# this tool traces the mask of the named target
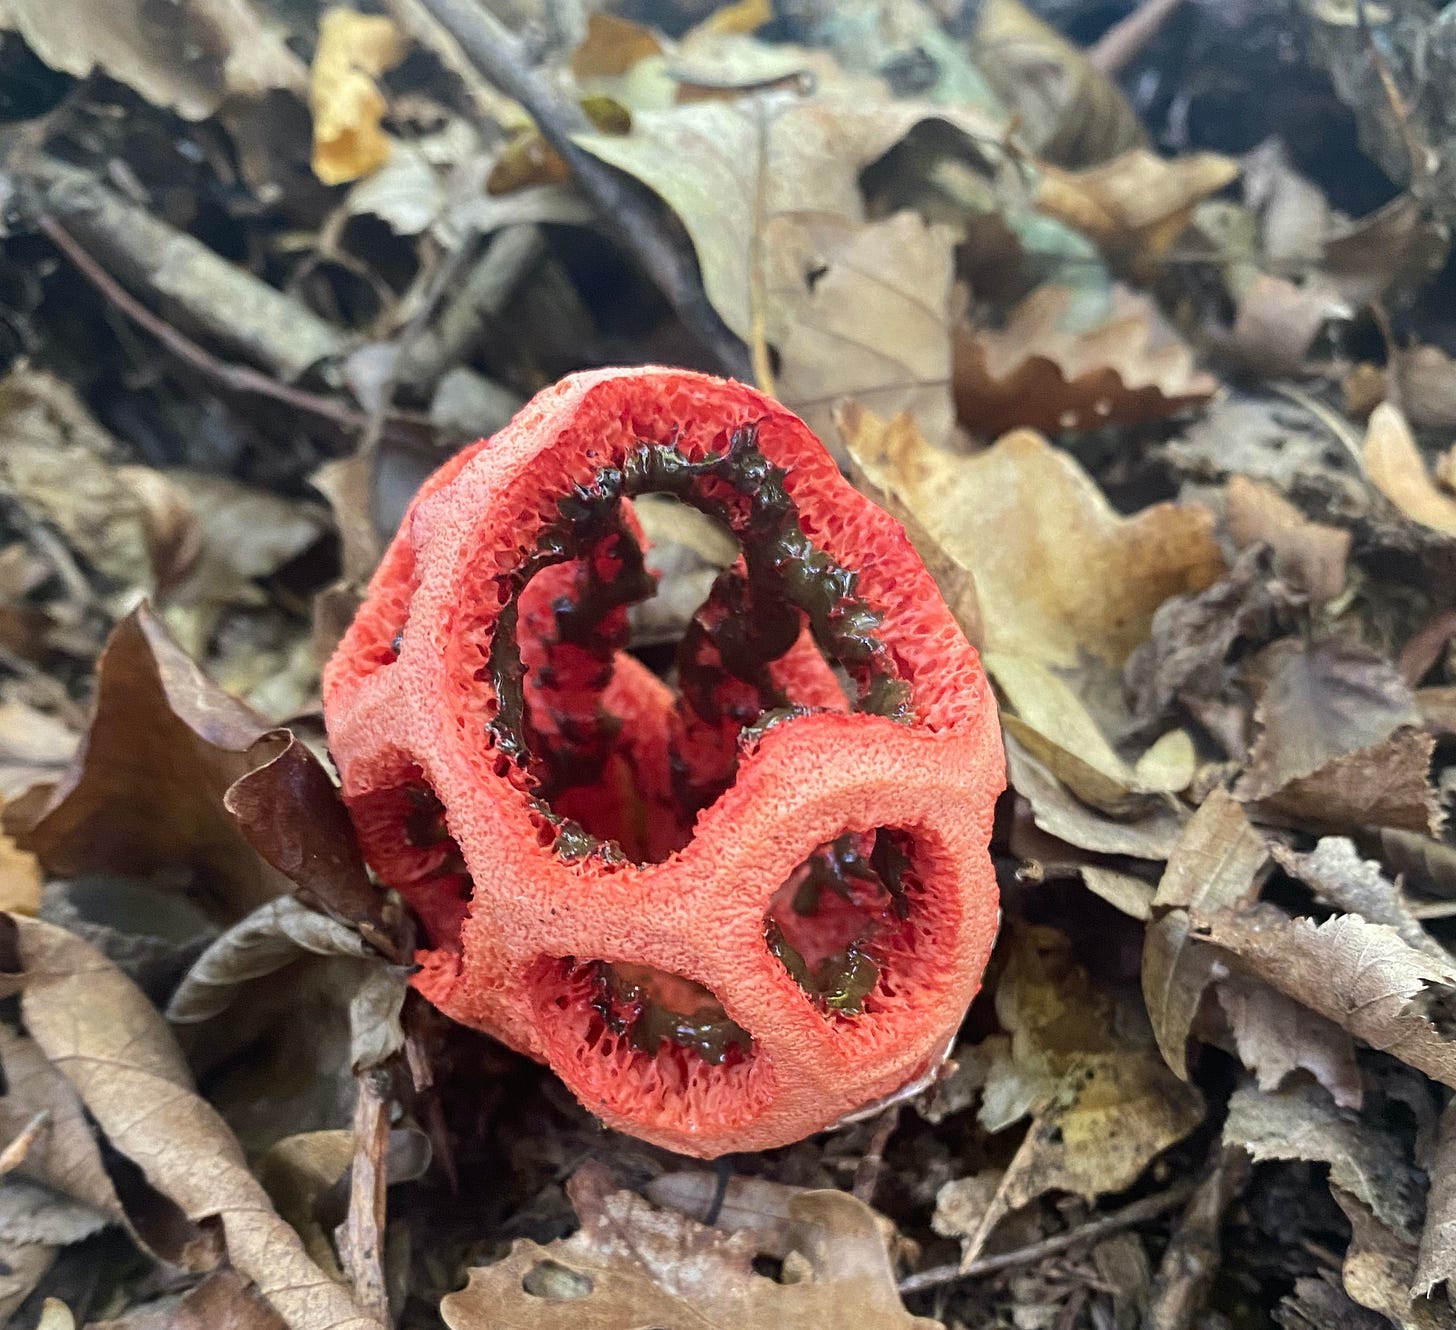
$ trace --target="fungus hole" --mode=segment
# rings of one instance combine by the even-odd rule
[[[765,939],[769,950],[825,1016],[852,1017],[874,1009],[895,998],[906,958],[914,954],[918,921],[914,918],[923,890],[912,863],[910,839],[903,832],[881,828],[865,832],[848,832],[818,847],[773,894],[765,917]]]
[[[589,1297],[594,1291],[594,1282],[589,1275],[572,1269],[554,1260],[547,1259],[537,1262],[522,1278],[522,1289],[529,1295],[551,1301],[573,1301]]]
[[[858,709],[902,718],[908,715],[908,688],[878,635],[879,615],[857,595],[858,573],[837,563],[805,534],[783,473],[759,453],[753,426],[736,430],[721,451],[693,461],[672,446],[643,443],[618,467],[608,467],[558,502],[559,518],[544,528],[534,552],[508,579],[512,590],[495,628],[489,669],[497,705],[490,727],[497,751],[515,764],[510,778],[528,794],[558,853],[569,861],[594,856],[604,862],[660,862],[689,842],[695,818],[733,783],[741,749],[781,720],[808,712]]]
[[[461,851],[448,828],[446,808],[418,765],[409,764],[397,784],[355,800],[351,811],[367,857],[381,878],[399,889],[421,920],[434,947],[458,948],[460,932],[474,888]]]

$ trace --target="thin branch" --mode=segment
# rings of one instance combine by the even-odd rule
[[[1085,53],[1089,63],[1109,77],[1114,77],[1127,67],[1155,37],[1165,22],[1182,5],[1182,0],[1142,0],[1138,7],[1107,30]]]
[[[1158,1271],[1152,1301],[1143,1323],[1148,1330],[1188,1330],[1201,1310],[1222,1258],[1221,1232],[1226,1211],[1248,1182],[1250,1171],[1250,1158],[1240,1146],[1219,1146],[1210,1169],[1195,1191],[1177,1224]]]
[[[579,107],[562,98],[533,65],[523,42],[474,0],[415,0],[453,37],[468,58],[487,80],[524,107],[553,149],[561,156],[607,226],[620,239],[691,331],[715,357],[726,374],[751,382],[753,369],[745,346],[727,327],[708,301],[693,257],[670,235],[648,190],[576,145],[572,135],[592,129]]]
[[[1195,1183],[1190,1178],[1161,1193],[1143,1199],[1075,1228],[1012,1251],[979,1258],[964,1270],[956,1263],[934,1267],[909,1275],[899,1281],[898,1288],[902,1294],[921,1292],[965,1279],[971,1279],[1035,1263],[1048,1257],[1156,1217],[1188,1200],[1195,1190]]]
[[[347,433],[355,434],[367,428],[369,418],[343,403],[279,381],[251,367],[223,361],[162,319],[122,286],[53,216],[44,213],[35,218],[35,225],[98,291],[122,314],[157,339],[176,356],[212,380],[235,392],[271,398],[306,414],[329,420]],[[409,438],[417,437],[419,430],[406,428],[403,432]],[[398,417],[394,423],[408,427],[414,423]]]

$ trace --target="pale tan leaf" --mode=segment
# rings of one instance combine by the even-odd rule
[[[1197,153],[1167,160],[1144,148],[1135,148],[1104,164],[1076,172],[1047,167],[1037,197],[1037,209],[1089,235],[1113,263],[1144,276],[1154,275],[1192,216],[1195,205],[1226,187],[1239,174],[1236,160],[1213,153]]]
[[[1323,1087],[1305,1081],[1271,1093],[1245,1085],[1232,1095],[1224,1128],[1224,1141],[1245,1148],[1256,1163],[1272,1159],[1301,1160],[1328,1165],[1332,1184],[1354,1195],[1386,1223],[1401,1232],[1413,1235],[1421,1213],[1421,1193],[1415,1170],[1405,1161],[1399,1143],[1390,1135],[1335,1104]]]
[[[39,863],[34,855],[19,848],[9,836],[0,830],[0,910],[32,914],[36,913],[40,905],[43,877]],[[5,799],[0,795],[0,812],[4,811]]]
[[[1429,473],[1409,427],[1398,409],[1388,402],[1378,405],[1371,415],[1362,450],[1362,459],[1368,479],[1408,518],[1450,537],[1456,537],[1456,496],[1438,488]]]
[[[1009,777],[1014,790],[1029,802],[1036,827],[1063,841],[1094,853],[1119,854],[1147,860],[1166,860],[1178,842],[1186,819],[1176,810],[1162,803],[1141,810],[1133,820],[1119,820],[1093,810],[1076,799],[1056,778],[1048,768],[1008,735],[1005,744]]]
[[[1076,668],[1082,652],[1119,668],[1133,648],[1147,637],[1154,611],[1167,597],[1208,587],[1223,569],[1210,512],[1196,505],[1157,504],[1128,519],[1115,513],[1095,484],[1071,457],[1027,430],[1009,434],[985,452],[966,457],[939,450],[913,434],[861,431],[853,441],[855,461],[874,485],[896,496],[947,554],[974,573],[985,623],[984,648],[1027,657],[1050,667]]]
[[[1450,1330],[1453,1320],[1450,1303],[1412,1296],[1412,1286],[1416,1278],[1418,1251],[1411,1233],[1397,1230],[1368,1205],[1338,1186],[1331,1186],[1332,1194],[1351,1225],[1352,1237],[1344,1258],[1342,1276],[1346,1291],[1357,1303],[1378,1312],[1400,1330]]]
[[[1334,599],[1344,589],[1347,562],[1352,538],[1351,532],[1308,520],[1272,486],[1237,473],[1230,477],[1227,489],[1227,521],[1231,539],[1240,550],[1255,544],[1267,544],[1274,553],[1274,571],[1320,605]]]
[[[137,1165],[155,1189],[172,1199],[192,1221],[219,1219],[233,1265],[254,1282],[292,1330],[381,1330],[380,1323],[358,1312],[349,1295],[309,1260],[297,1235],[274,1212],[263,1190],[249,1172],[238,1142],[212,1107],[194,1093],[186,1064],[163,1021],[141,992],[101,955],[72,934],[39,921],[9,915],[16,928],[22,972],[6,979],[10,991],[20,990],[22,1015],[28,1032],[48,1058],[61,1069],[113,1146]]]
[[[1333,1023],[1309,1012],[1283,993],[1249,976],[1236,974],[1217,980],[1216,993],[1227,1018],[1240,1060],[1254,1073],[1258,1087],[1264,1091],[1276,1091],[1297,1069],[1311,1073],[1340,1106],[1358,1109],[1362,1099],[1362,1084],[1352,1037]]]
[[[1231,905],[1251,898],[1268,855],[1263,839],[1252,829],[1241,807],[1221,787],[1213,791],[1190,821],[1169,860],[1152,904],[1153,920],[1145,935],[1141,981],[1144,998],[1159,1048],[1169,1068],[1183,1080],[1188,1078],[1186,1042],[1212,974],[1213,953],[1193,939],[1190,912]]]
[[[890,1330],[935,1330],[939,1323],[907,1314],[900,1303],[886,1249],[872,1210],[844,1192],[807,1192],[789,1202],[797,1233],[796,1256],[808,1266],[808,1278],[782,1284],[752,1271],[755,1247],[748,1232],[729,1235],[670,1211],[659,1211],[631,1192],[618,1191],[583,1169],[569,1189],[583,1224],[578,1234],[545,1246],[519,1239],[502,1262],[472,1270],[466,1288],[443,1299],[440,1312],[450,1330],[636,1330],[648,1326],[691,1326],[709,1330],[775,1330],[788,1324],[806,1330],[838,1330],[846,1324],[870,1324]]]
[[[1456,1086],[1456,1047],[1444,1036],[1445,1014],[1456,1001],[1456,969],[1409,947],[1392,927],[1369,923],[1356,915],[1337,915],[1318,925],[1308,918],[1291,918],[1273,906],[1263,905],[1207,913],[1198,918],[1197,936],[1216,945],[1243,968],[1375,1048],[1387,1052],[1444,1084]]]
[[[782,358],[775,380],[775,394],[824,438],[833,440],[833,407],[850,397],[881,417],[909,411],[927,437],[944,439],[952,428],[949,394],[954,236],[945,228],[926,225],[915,213],[903,212],[866,225],[834,214],[784,214],[769,219],[760,238],[764,251],[764,328]]]
[[[143,0],[111,0],[99,7],[86,0],[4,0],[0,5],[0,26],[14,27],[47,65],[82,79],[98,69],[135,89],[145,99],[193,121],[213,115],[229,94],[257,95],[277,87],[301,92],[305,75],[301,64],[249,0],[184,0],[165,21]]]

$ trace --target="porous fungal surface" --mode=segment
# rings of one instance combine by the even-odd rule
[[[666,368],[576,374],[540,394],[502,432],[452,458],[417,495],[325,677],[325,715],[345,794],[372,866],[416,909],[428,940],[415,985],[444,1012],[548,1063],[591,1111],[613,1126],[677,1150],[706,1157],[792,1142],[906,1085],[938,1058],[979,984],[997,926],[997,895],[986,846],[1004,771],[993,700],[977,659],[898,524],[853,490],[802,420],[742,384]],[[653,594],[632,498],[666,492],[730,529],[742,550],[693,617],[664,679],[627,652],[627,607]]]

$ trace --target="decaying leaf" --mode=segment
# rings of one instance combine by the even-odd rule
[[[1066,287],[1042,285],[1011,311],[1004,326],[996,329],[958,329],[955,340],[954,385],[957,413],[966,429],[988,438],[1020,426],[1051,433],[1162,419],[1210,397],[1219,386],[1212,377],[1195,369],[1191,352],[1182,342],[1156,334],[1160,320],[1148,300],[1119,289],[1109,319],[1089,329],[1069,329],[1062,326],[1073,296]]]
[[[1320,605],[1336,598],[1344,588],[1352,536],[1349,531],[1311,521],[1269,485],[1242,475],[1231,475],[1227,490],[1227,521],[1231,539],[1240,550],[1255,544],[1265,544],[1273,551],[1273,572],[1308,596],[1312,602]]]
[[[1220,787],[1209,795],[1187,826],[1169,861],[1152,904],[1153,918],[1145,937],[1142,974],[1143,993],[1158,1045],[1168,1066],[1183,1080],[1188,1080],[1187,1041],[1206,988],[1213,977],[1214,954],[1191,936],[1198,913],[1237,904],[1252,898],[1268,854],[1263,838],[1254,831],[1240,805]]]
[[[1053,929],[1027,928],[1012,935],[1009,964],[996,992],[996,1015],[1012,1037],[1004,1055],[992,1065],[979,1116],[988,1129],[1001,1129],[1028,1113],[1033,1115],[1032,1133],[1039,1143],[1021,1165],[1021,1176],[1009,1186],[1008,1208],[1013,1208],[1048,1190],[1068,1190],[1090,1198],[1128,1186],[1156,1154],[1178,1141],[1203,1118],[1199,1092],[1174,1081],[1160,1060],[1150,1031],[1135,1020],[1135,1009],[1119,995],[1098,986],[1072,958],[1069,940]]]
[[[950,320],[948,274],[954,235],[906,219],[867,226],[857,174],[927,118],[949,122],[972,141],[995,142],[995,124],[971,111],[903,101],[880,103],[767,94],[739,101],[703,101],[634,115],[630,134],[580,134],[576,140],[590,152],[644,182],[664,199],[683,223],[696,249],[707,296],[729,327],[750,345],[788,339],[779,374],[790,397],[828,413],[835,395],[859,397],[867,390],[890,412],[913,404],[931,438],[943,439],[950,428],[949,357],[943,333]],[[894,291],[872,291],[894,239],[913,244],[913,255],[895,256],[889,270]],[[871,298],[888,320],[881,326],[873,316],[855,321],[855,298]],[[907,328],[941,330],[929,343],[902,340]],[[855,359],[834,346],[834,334],[850,328]],[[830,286],[821,297],[814,288],[821,278]]]
[[[152,612],[141,607],[116,627],[98,664],[97,702],[88,737],[74,764],[25,826],[8,825],[20,845],[35,854],[50,873],[69,874],[97,870],[136,874],[183,866],[207,873],[219,907],[241,913],[290,889],[286,878],[251,852],[222,805],[223,792],[236,780],[284,750],[290,737],[213,685],[169,637]]]
[[[874,486],[893,495],[913,513],[931,539],[975,576],[985,624],[984,649],[1029,657],[1050,667],[1077,668],[1082,652],[1117,668],[1147,635],[1154,611],[1167,597],[1208,587],[1223,568],[1209,511],[1195,505],[1157,504],[1128,519],[1115,513],[1097,487],[1073,459],[1030,431],[1015,431],[981,454],[966,458],[936,449],[911,433],[861,430],[852,441],[855,461]]]
[[[239,1145],[213,1108],[194,1093],[188,1068],[159,1014],[133,984],[84,942],[52,925],[7,915],[14,925],[21,971],[4,979],[9,991],[20,991],[22,1016],[28,1033],[50,1061],[62,1071],[113,1146],[134,1162],[156,1189],[176,1202],[191,1220],[219,1219],[233,1266],[252,1280],[292,1330],[311,1330],[322,1323],[340,1330],[381,1330],[378,1322],[358,1312],[348,1293],[309,1261],[296,1234],[278,1217],[247,1168]]]
[[[1083,52],[1016,0],[991,0],[979,6],[972,41],[977,64],[1013,112],[1034,153],[1061,166],[1085,166],[1145,143],[1143,130],[1119,86],[1089,61]]]
[[[1213,153],[1198,153],[1167,160],[1143,148],[1135,148],[1105,163],[1077,172],[1047,167],[1037,197],[1038,210],[1090,235],[1112,262],[1137,275],[1153,276],[1190,220],[1197,204],[1225,187],[1236,178],[1239,168],[1236,160]]]
[[[884,1244],[872,1210],[843,1192],[807,1192],[789,1204],[799,1232],[797,1251],[808,1270],[797,1283],[781,1283],[753,1272],[755,1248],[749,1232],[729,1235],[672,1212],[656,1210],[634,1193],[614,1190],[601,1170],[578,1171],[569,1190],[583,1226],[574,1236],[543,1246],[521,1238],[501,1263],[472,1270],[466,1288],[443,1299],[440,1313],[451,1330],[576,1330],[588,1324],[601,1330],[631,1330],[657,1324],[768,1330],[788,1324],[810,1330],[836,1330],[850,1322],[913,1330],[935,1330],[939,1323],[904,1312]]]
[[[1040,760],[1083,801],[1117,816],[1148,802],[1142,796],[1174,793],[1187,787],[1194,775],[1196,756],[1187,732],[1171,730],[1132,764],[1122,760],[1071,686],[1034,659],[988,651],[982,658],[987,670],[1015,714],[1002,711],[1002,726]]]
[[[46,64],[82,79],[98,69],[135,89],[141,96],[190,120],[202,120],[215,113],[229,95],[257,96],[275,87],[301,91],[305,75],[301,64],[249,0],[184,0],[163,19],[145,0],[114,0],[99,8],[84,0],[4,0],[0,5],[0,26],[16,29]]]
[[[88,1330],[289,1330],[286,1324],[235,1270],[224,1268],[211,1275],[179,1299],[169,1298],[137,1307],[120,1319],[88,1323]]]
[[[1421,715],[1408,686],[1384,656],[1356,642],[1339,640],[1311,646],[1290,638],[1271,645],[1260,657],[1260,671],[1266,680],[1255,716],[1261,730],[1235,791],[1245,802],[1261,800],[1318,771],[1335,760],[1384,742],[1398,727],[1420,725]]]
[[[944,388],[950,377],[949,334],[953,310],[951,237],[907,211],[864,225],[836,215],[786,214],[771,218],[763,230],[765,334],[781,355],[775,393],[822,437],[833,439],[832,409],[843,399],[851,397],[882,417],[910,411],[929,438],[945,438],[951,430],[950,403]]]
[[[1368,922],[1392,926],[1407,945],[1442,963],[1450,956],[1412,913],[1399,885],[1383,875],[1377,862],[1361,858],[1353,842],[1344,837],[1321,837],[1312,853],[1298,854],[1283,846],[1275,846],[1272,854],[1281,867],[1308,885],[1317,897],[1341,912],[1362,915]]]
[[[1444,1330],[1452,1324],[1452,1310],[1448,1304],[1414,1296],[1412,1288],[1416,1275],[1418,1256],[1413,1234],[1396,1228],[1368,1205],[1338,1186],[1332,1186],[1333,1197],[1351,1224],[1352,1238],[1344,1258],[1342,1275],[1346,1291],[1359,1304],[1379,1312],[1399,1330]]]
[[[364,14],[345,7],[329,8],[320,18],[318,44],[311,72],[310,103],[314,121],[313,171],[325,184],[339,184],[366,176],[378,169],[390,155],[390,142],[380,125],[388,106],[376,80],[404,56],[403,36],[389,17]]]
[[[1276,1091],[1295,1071],[1304,1070],[1314,1077],[1341,1107],[1358,1109],[1362,1100],[1362,1083],[1351,1036],[1332,1022],[1312,1013],[1281,992],[1247,975],[1233,974],[1216,980],[1216,995],[1227,1019],[1240,1061],[1253,1072],[1260,1091]]]
[[[1407,518],[1449,537],[1456,537],[1456,496],[1438,487],[1431,477],[1407,423],[1397,407],[1387,402],[1376,407],[1370,417],[1362,451],[1362,460],[1367,477]]]
[[[26,914],[35,914],[40,904],[43,876],[38,861],[33,854],[19,848],[9,836],[0,830],[0,910],[15,911]],[[4,799],[0,796],[0,813],[4,813]]]
[[[1456,1004],[1456,969],[1409,947],[1392,927],[1370,923],[1355,915],[1337,915],[1318,925],[1309,918],[1291,918],[1271,905],[1205,913],[1198,919],[1195,936],[1213,943],[1240,966],[1375,1048],[1385,1051],[1446,1085],[1456,1085],[1456,1048],[1446,1036]]]
[[[1450,1104],[1442,1114],[1434,1159],[1430,1171],[1430,1186],[1419,1246],[1418,1262],[1412,1285],[1412,1293],[1427,1297],[1433,1294],[1438,1285],[1456,1280],[1456,1104]]]
[[[1337,1105],[1320,1086],[1302,1082],[1272,1093],[1245,1086],[1232,1095],[1223,1134],[1226,1142],[1243,1147],[1257,1163],[1270,1159],[1299,1159],[1328,1165],[1331,1184],[1355,1196],[1387,1225],[1409,1236],[1418,1230],[1421,1212],[1421,1194],[1416,1172],[1402,1156],[1398,1144],[1389,1134]]]
[[[1036,826],[1050,835],[1082,849],[1098,853],[1125,855],[1145,860],[1166,860],[1178,843],[1185,818],[1170,804],[1153,801],[1129,820],[1118,820],[1096,812],[1074,797],[1045,765],[1007,734],[1005,740],[1009,779],[1015,791],[1029,803]]]

